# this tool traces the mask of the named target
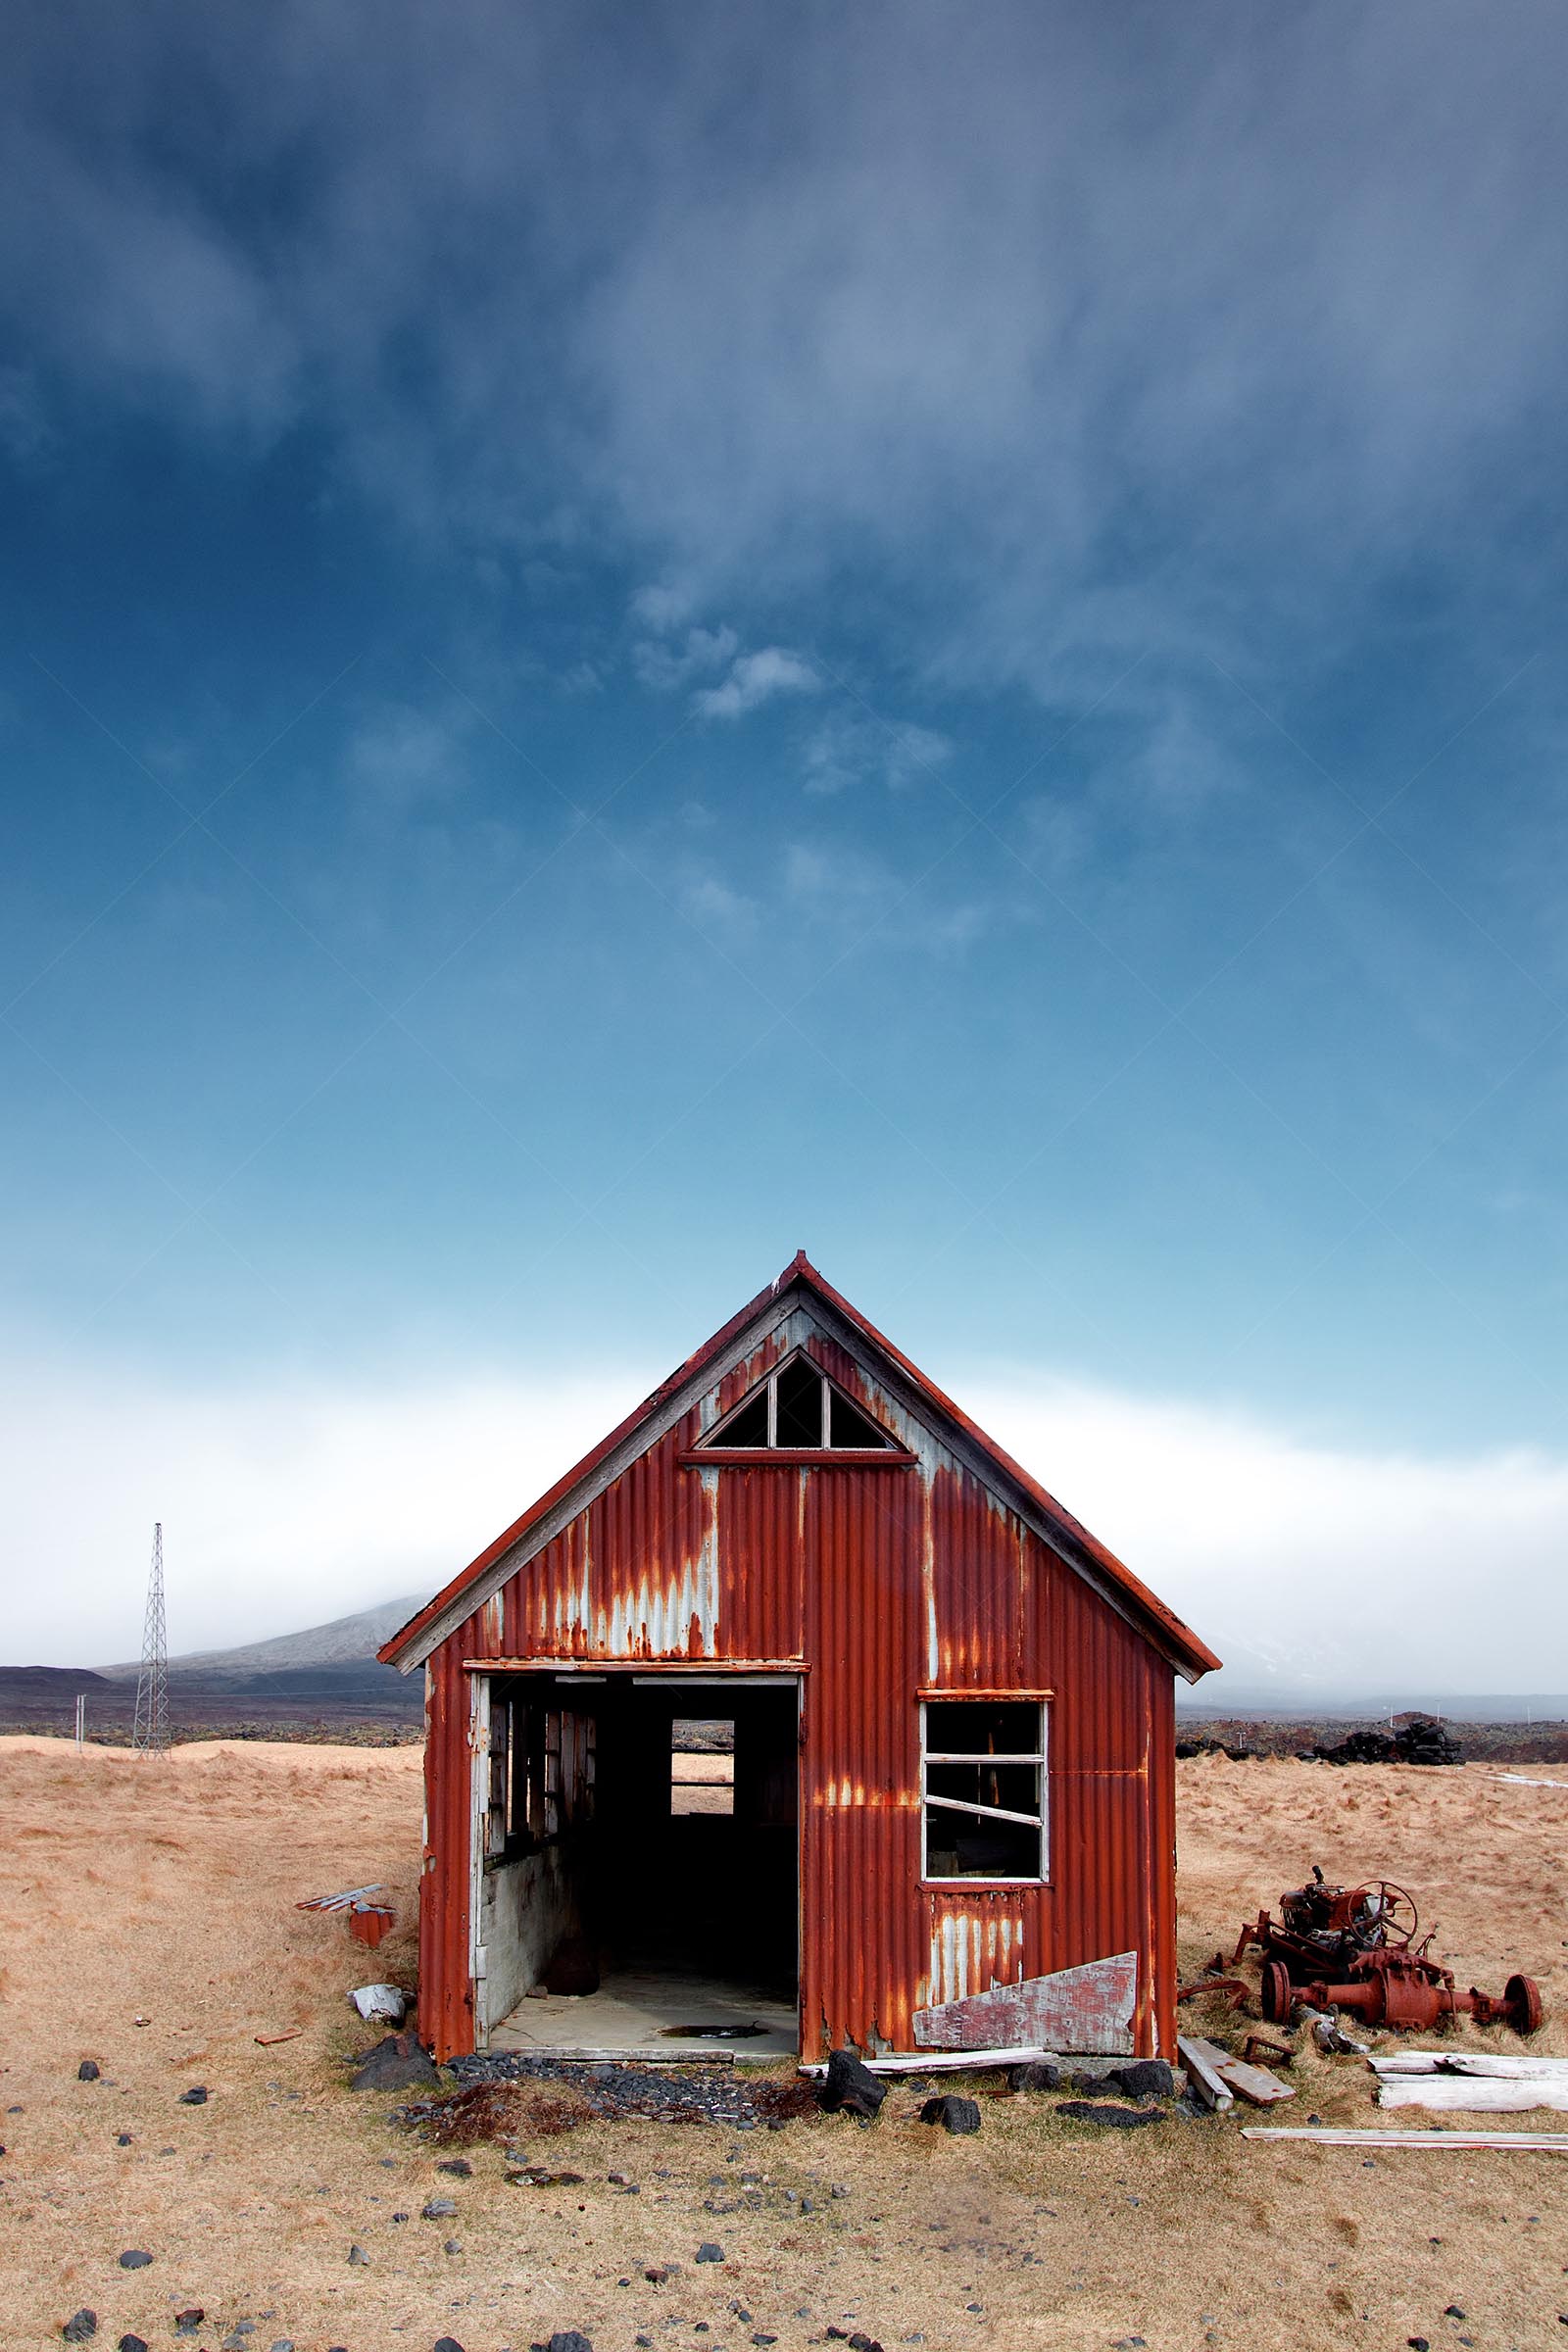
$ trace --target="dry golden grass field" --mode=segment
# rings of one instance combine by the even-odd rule
[[[473,2148],[471,2180],[439,2175],[435,2151],[388,2122],[392,2100],[345,2090],[342,2058],[371,2038],[343,1996],[367,1976],[410,1977],[419,1817],[419,1751],[218,1743],[183,1746],[163,1766],[112,1751],[18,1738],[0,1747],[0,2344],[46,2346],[79,2306],[97,2311],[99,2348],[133,2330],[155,2348],[174,2345],[172,2314],[199,2304],[206,2321],[180,2343],[214,2352],[244,2319],[251,2350],[424,2352],[445,2334],[470,2352],[517,2351],[575,2326],[603,2352],[724,2352],[775,2337],[781,2352],[856,2328],[894,2345],[1041,2347],[1398,2352],[1412,2339],[1523,2352],[1568,2339],[1568,2157],[1323,2149],[1243,2141],[1240,2115],[1112,2134],[1054,2119],[1049,2098],[989,2096],[979,2136],[953,2139],[916,2122],[917,2097],[896,2087],[874,2129],[815,2117],[775,2132],[599,2121],[527,2152],[585,2176],[577,2188],[510,2187],[499,2147]],[[1386,1874],[1417,1890],[1461,1980],[1497,1990],[1514,1968],[1541,1979],[1549,2016],[1538,2047],[1568,2053],[1568,1790],[1499,1785],[1487,1770],[1351,1769],[1201,1758],[1179,1767],[1183,1961],[1190,1969],[1234,1938],[1238,1919],[1321,1863],[1332,1880]],[[1359,2061],[1301,2054],[1289,2120],[1372,2123],[1370,2078]],[[331,1919],[296,1910],[299,1896],[377,1879],[393,1890],[400,1930],[371,1959]],[[1562,2127],[1568,2117],[1539,2114],[1477,2120],[1506,2129]],[[455,2197],[456,2220],[419,2218],[432,2193]],[[703,2239],[722,2244],[723,2264],[695,2264]],[[125,2249],[151,2252],[149,2268],[122,2270]]]

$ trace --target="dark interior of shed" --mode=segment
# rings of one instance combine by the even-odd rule
[[[537,1984],[567,2002],[656,1980],[678,2006],[682,1980],[704,1987],[710,2008],[715,1981],[728,1981],[741,1994],[794,2007],[798,1965],[798,1702],[795,1685],[693,1688],[688,1677],[531,1675],[492,1679],[490,1782],[483,1900],[491,2025],[514,2010],[522,2037],[560,2019],[527,2001]]]

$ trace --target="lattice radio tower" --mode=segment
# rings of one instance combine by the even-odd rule
[[[148,1588],[142,1655],[138,1678],[132,1744],[136,1753],[166,1753],[171,1743],[169,1709],[167,1638],[161,1522],[156,1524]]]

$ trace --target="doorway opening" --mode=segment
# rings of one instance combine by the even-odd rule
[[[592,1675],[533,1672],[490,1677],[490,1737],[476,1938],[478,2046],[499,2049],[642,2051],[651,2056],[728,2048],[738,2057],[774,2058],[798,2047],[799,1861],[799,1685],[794,1677],[698,1679],[680,1672]]]

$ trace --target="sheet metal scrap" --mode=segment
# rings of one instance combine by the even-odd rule
[[[1280,1921],[1266,1911],[1241,1929],[1235,1958],[1255,1944],[1262,1956],[1261,2007],[1268,2024],[1288,2026],[1296,2006],[1351,2011],[1370,2026],[1396,2030],[1427,2029],[1463,2012],[1483,2025],[1507,2025],[1522,2035],[1536,2032],[1544,2019],[1541,1997],[1534,1981],[1520,1974],[1510,1977],[1499,1999],[1474,1987],[1460,1991],[1451,1972],[1429,1955],[1434,1930],[1416,1941],[1420,1921],[1416,1903],[1404,1888],[1382,1879],[1349,1888],[1327,1885],[1316,1867],[1311,1884],[1282,1894]]]

